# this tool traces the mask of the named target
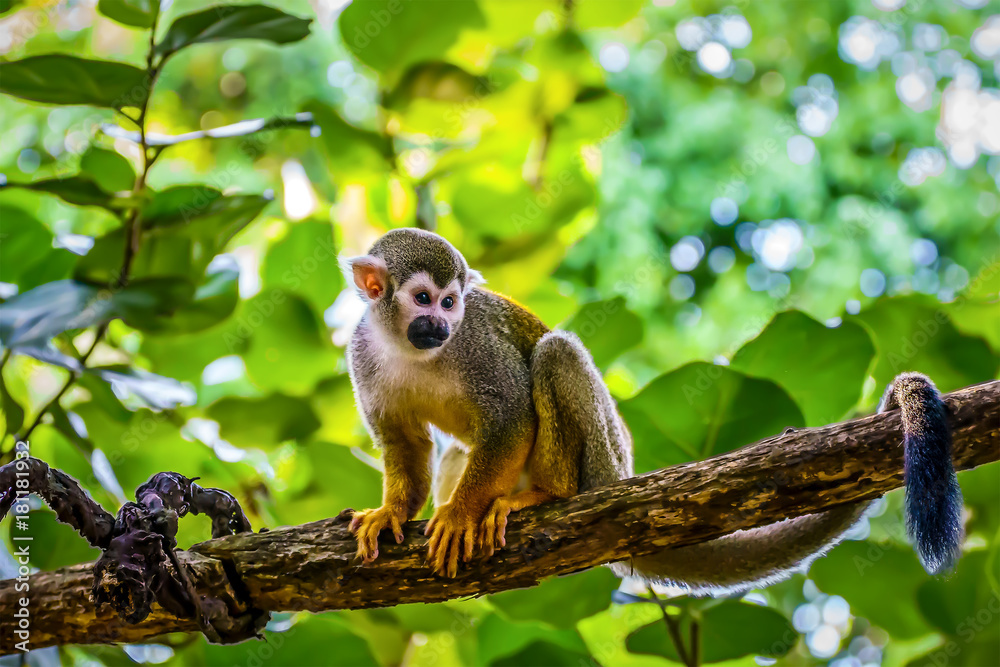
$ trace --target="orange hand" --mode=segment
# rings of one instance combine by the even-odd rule
[[[398,544],[403,542],[404,537],[401,526],[406,520],[405,512],[391,506],[384,505],[377,509],[370,509],[355,513],[350,524],[350,531],[356,535],[358,543],[357,557],[366,563],[373,562],[379,555],[377,539],[380,532],[385,529],[391,528]]]
[[[477,519],[469,514],[467,510],[461,509],[451,502],[438,508],[425,529],[425,534],[430,536],[428,552],[428,560],[433,570],[441,576],[454,577],[457,573],[459,556],[467,563],[472,557],[478,525]]]
[[[506,545],[505,534],[508,516],[514,507],[511,502],[511,496],[498,498],[494,500],[480,526],[478,538],[478,544],[479,548],[487,558],[493,555],[495,549]]]

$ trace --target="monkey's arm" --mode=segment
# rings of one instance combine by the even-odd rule
[[[440,574],[451,577],[456,576],[459,558],[465,561],[470,560],[480,532],[480,525],[494,501],[500,497],[509,495],[516,485],[530,450],[533,435],[529,423],[519,428],[514,424],[499,424],[492,420],[480,432],[471,447],[468,463],[448,502],[437,508],[425,531],[430,536],[428,557],[434,570]]]
[[[397,543],[403,542],[402,524],[414,517],[424,505],[429,492],[431,480],[431,458],[432,442],[425,427],[411,423],[389,422],[380,424],[372,429],[383,451],[383,498],[381,507],[355,513],[350,525],[358,540],[358,557],[367,562],[374,561],[378,555],[377,539],[380,532],[387,528],[392,530]]]

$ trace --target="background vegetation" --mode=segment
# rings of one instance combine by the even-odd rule
[[[111,512],[154,472],[172,469],[235,493],[257,528],[307,522],[379,502],[379,462],[354,408],[342,350],[360,310],[338,271],[336,254],[362,252],[384,229],[417,223],[451,238],[494,289],[519,299],[551,325],[575,329],[590,346],[635,435],[639,472],[727,451],[790,426],[822,425],[872,410],[883,387],[901,370],[926,371],[944,392],[996,377],[1000,363],[1000,91],[1000,19],[997,2],[896,0],[762,3],[689,0],[453,0],[292,1],[271,7],[135,0],[58,2],[0,1],[0,184],[0,318],[3,461],[11,458],[15,436],[28,436],[33,454],[75,476]],[[890,494],[854,536],[801,576],[738,600],[675,600],[668,612],[684,631],[697,622],[701,661],[732,665],[986,665],[1000,662],[1000,467],[994,464],[960,475],[968,513],[968,551],[951,579],[928,579],[905,542],[899,493]],[[597,569],[524,591],[432,606],[275,617],[263,642],[222,648],[182,635],[153,646],[53,648],[31,654],[31,664],[458,665],[600,664],[645,666],[679,660],[657,604],[611,604],[618,581]],[[31,516],[33,566],[46,570],[96,557],[83,541],[40,506]],[[182,547],[209,536],[206,522],[182,521]],[[14,561],[0,554],[4,577]]]

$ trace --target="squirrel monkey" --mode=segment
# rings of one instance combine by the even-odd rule
[[[483,279],[454,247],[439,235],[416,229],[394,229],[375,242],[367,255],[344,260],[345,272],[367,304],[366,313],[354,333],[348,351],[350,374],[358,403],[374,442],[382,449],[384,464],[382,507],[355,513],[350,525],[358,540],[358,557],[368,563],[378,557],[378,534],[390,529],[399,543],[403,540],[402,524],[414,517],[424,505],[432,486],[432,425],[458,438],[439,466],[436,511],[427,526],[429,563],[437,573],[450,577],[478,550],[488,555],[504,545],[508,513],[633,476],[631,436],[590,354],[572,332],[551,331],[527,309],[479,286]],[[693,594],[744,589],[776,581],[829,549],[862,516],[868,502],[742,531],[701,544],[677,548],[611,565],[617,574],[684,586]],[[921,374],[903,374],[889,388],[879,409],[903,408],[908,525],[925,568],[933,574],[949,568],[958,556],[962,538],[961,497],[951,462],[950,437],[943,404],[935,387]],[[517,490],[523,472],[528,484]]]

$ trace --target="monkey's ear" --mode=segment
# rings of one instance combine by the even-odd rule
[[[476,286],[485,284],[486,280],[479,271],[469,268],[471,269],[467,269],[466,281],[465,282],[464,291],[467,292]]]
[[[367,301],[373,301],[385,294],[388,286],[388,272],[386,264],[381,258],[369,255],[365,255],[342,260],[347,280],[353,280],[362,298]]]

